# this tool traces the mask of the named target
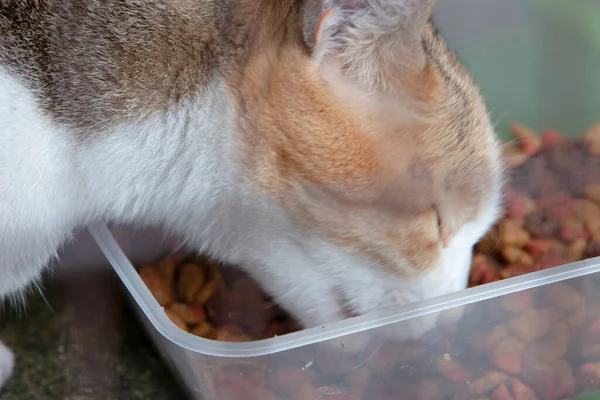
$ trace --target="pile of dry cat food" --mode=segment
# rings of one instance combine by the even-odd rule
[[[216,262],[206,257],[193,254],[185,256],[179,254],[163,259],[153,266],[145,266],[139,269],[140,276],[173,323],[182,329],[196,335],[215,340],[233,342],[241,342],[273,337],[298,330],[298,325],[280,309],[264,293],[257,284],[238,269],[222,267]]]
[[[242,399],[255,400],[289,399],[384,400],[408,399],[415,400],[559,400],[600,389],[600,279],[592,276],[528,290],[465,306],[461,320],[449,318],[415,342],[399,344],[385,339],[375,340],[360,351],[332,351],[331,347],[315,345],[295,349],[265,357],[230,360],[203,358],[202,384],[211,398],[230,400]],[[506,146],[505,157],[510,168],[505,198],[505,215],[476,247],[469,284],[475,286],[600,255],[600,127],[598,123],[579,140],[568,140],[553,130],[537,135],[522,125],[512,127],[517,141]],[[183,257],[178,255],[140,269],[140,275],[172,321],[186,331],[211,339],[225,341],[249,341],[285,334],[298,329],[297,325],[268,298],[248,277],[233,269],[221,268],[213,261],[194,255]]]
[[[505,189],[505,214],[499,222],[476,247],[471,274],[471,285],[473,286],[565,264],[600,255],[600,124],[593,126],[581,140],[567,140],[555,131],[542,132],[541,138],[525,126],[517,124],[512,127],[517,143],[505,147],[505,158],[510,168],[508,183]]]

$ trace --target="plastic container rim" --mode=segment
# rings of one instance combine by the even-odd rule
[[[172,323],[146,286],[110,231],[106,224],[98,223],[87,228],[136,303],[157,331],[164,337],[176,345],[191,351],[210,356],[234,358],[255,357],[264,356],[333,339],[341,340],[346,336],[434,313],[541,286],[600,272],[600,257],[569,264],[512,278],[434,298],[429,300],[365,315],[268,339],[241,343],[220,342],[199,337],[186,332]]]

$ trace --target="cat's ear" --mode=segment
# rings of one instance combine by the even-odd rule
[[[376,83],[386,73],[377,69],[396,68],[401,67],[416,70],[424,66],[424,56],[421,42],[424,31],[437,0],[323,0],[320,5],[320,10],[310,38],[313,43],[312,56],[317,66],[333,61],[338,63],[346,73],[353,74],[370,86]]]

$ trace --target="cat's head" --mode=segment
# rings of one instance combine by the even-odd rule
[[[499,146],[478,88],[429,22],[435,0],[325,0],[312,15],[307,3],[293,9],[271,36],[263,38],[262,49],[251,58],[235,91],[238,103],[237,118],[245,137],[245,163],[257,192],[274,201],[285,217],[285,228],[275,227],[282,251],[276,256],[264,251],[265,273],[258,277],[264,284],[281,287],[267,288],[288,308],[295,308],[284,292],[316,297],[305,302],[306,314],[299,316],[305,324],[320,324],[337,313],[361,314],[387,306],[415,301],[466,287],[473,245],[497,219],[501,190],[501,167]],[[292,285],[279,284],[283,276],[296,270],[296,282]],[[310,26],[311,35],[303,35],[305,26]],[[319,306],[337,312],[318,311]]]

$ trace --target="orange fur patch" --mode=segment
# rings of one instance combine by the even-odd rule
[[[424,33],[425,49],[417,49],[427,61],[421,70],[391,66],[381,75],[386,77],[385,91],[367,94],[346,75],[334,59],[325,61],[325,65],[317,69],[302,38],[300,15],[292,10],[287,16],[285,25],[261,26],[264,32],[243,69],[227,76],[230,90],[237,102],[239,126],[243,134],[247,167],[252,172],[257,190],[277,199],[298,226],[311,230],[334,243],[369,256],[383,267],[399,274],[410,274],[436,266],[440,253],[458,227],[474,218],[486,201],[492,185],[490,128],[485,109],[477,89],[442,41],[428,27]],[[421,167],[418,173],[411,170],[413,164]]]

